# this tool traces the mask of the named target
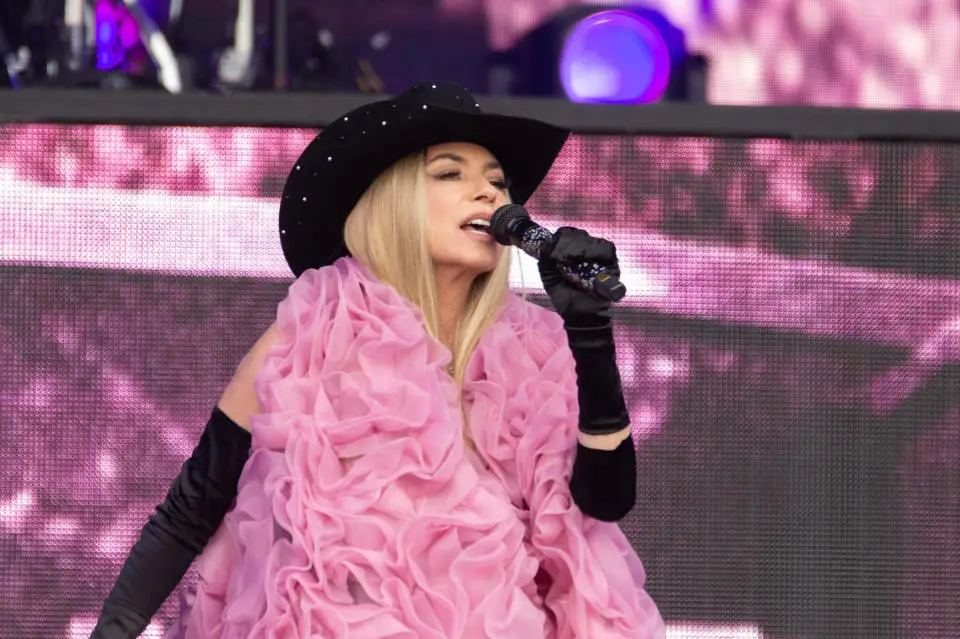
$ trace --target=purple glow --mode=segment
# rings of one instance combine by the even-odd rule
[[[96,34],[96,52],[97,68],[101,70],[109,70],[117,68],[123,65],[130,51],[139,45],[139,28],[135,20],[122,4],[117,4],[108,0],[100,0],[95,6]]]
[[[565,41],[560,63],[560,78],[566,94],[574,102],[630,103],[652,102],[661,98],[669,80],[671,69],[668,47],[658,30],[647,20],[626,11],[612,10],[599,12],[586,18],[573,27]]]

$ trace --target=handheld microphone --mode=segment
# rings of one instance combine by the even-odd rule
[[[534,222],[527,211],[521,205],[509,204],[497,209],[491,218],[491,232],[495,240],[502,245],[519,247],[523,252],[538,260],[553,236],[551,232]],[[625,296],[626,289],[619,279],[596,263],[584,262],[574,265],[556,265],[560,271],[568,281],[586,291],[592,292],[605,299],[617,302]]]

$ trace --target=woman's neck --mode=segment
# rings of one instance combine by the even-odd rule
[[[452,352],[455,348],[459,323],[468,298],[473,277],[463,272],[451,273],[437,269],[436,285],[437,295],[437,314],[439,339]]]

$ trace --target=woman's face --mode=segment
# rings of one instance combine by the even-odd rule
[[[457,271],[473,275],[493,271],[504,248],[487,232],[490,219],[497,208],[508,203],[508,183],[501,167],[491,153],[484,148],[470,143],[449,143],[430,147],[426,152],[428,216],[427,228],[429,249],[437,271]]]

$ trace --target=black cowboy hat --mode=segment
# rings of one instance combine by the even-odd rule
[[[345,220],[367,188],[381,173],[402,158],[433,145],[449,142],[475,143],[489,150],[501,164],[511,183],[510,192],[513,201],[522,204],[531,196],[548,172],[569,135],[567,130],[531,119],[483,113],[477,103],[465,88],[455,82],[438,82],[417,85],[392,99],[363,106],[343,116],[324,129],[305,149],[291,171],[283,190],[279,216],[281,243],[285,257],[295,277],[308,269],[327,265],[348,254],[343,237]]]

